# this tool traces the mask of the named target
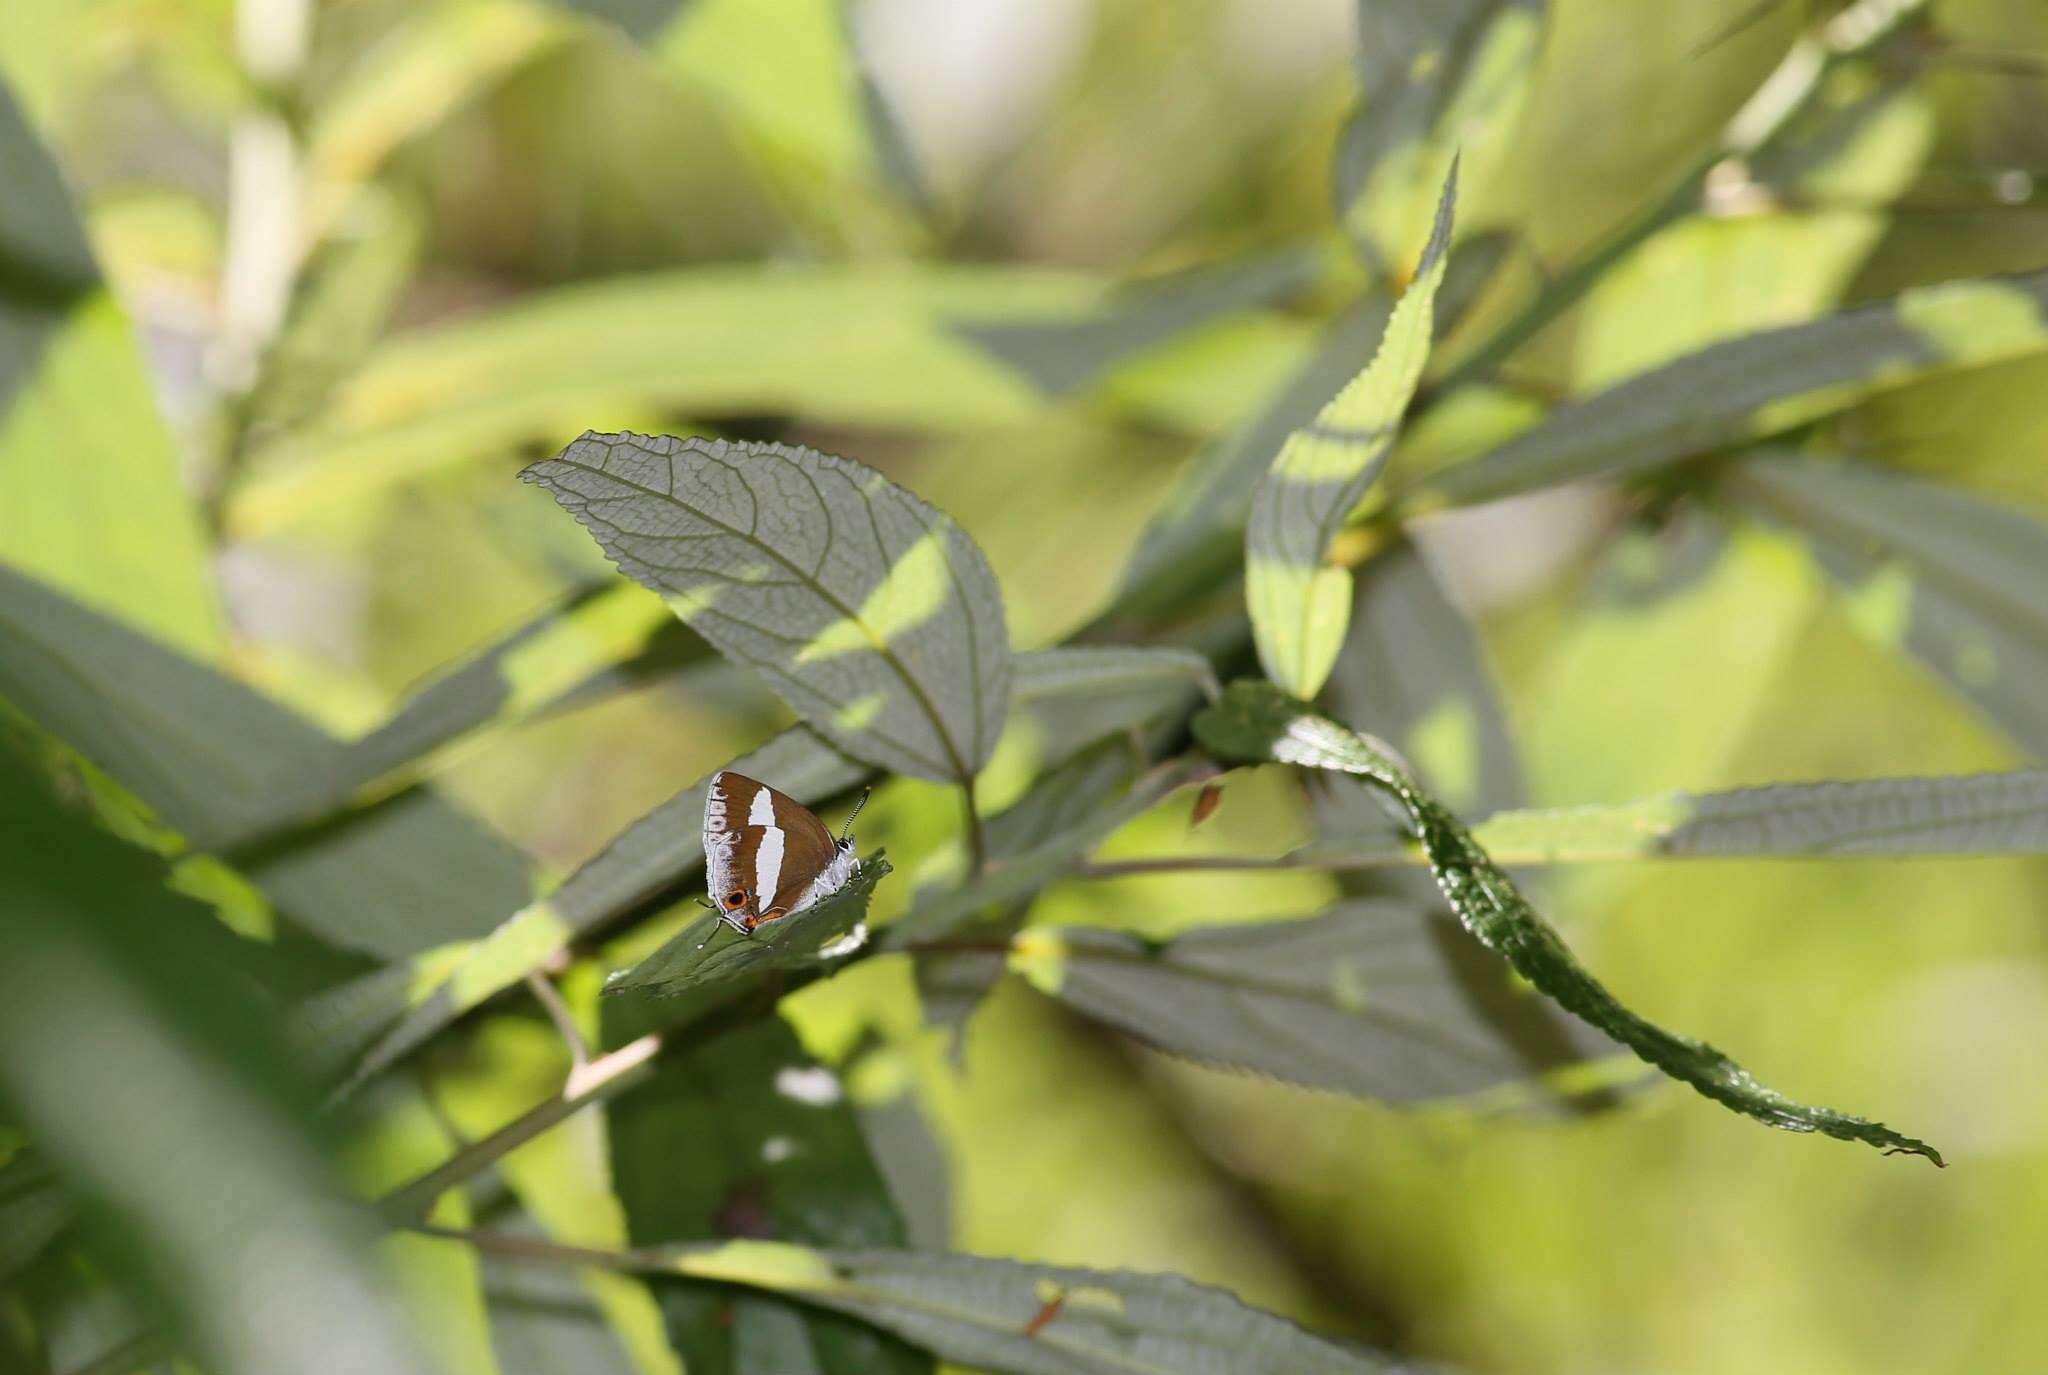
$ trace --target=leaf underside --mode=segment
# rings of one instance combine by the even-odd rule
[[[544,488],[588,529],[624,573],[665,596],[676,613],[728,657],[758,670],[797,713],[841,750],[877,766],[937,781],[965,782],[989,759],[1008,708],[1011,668],[1002,601],[992,573],[978,548],[950,519],[862,464],[794,446],[588,432],[557,456],[528,466],[521,478]]]

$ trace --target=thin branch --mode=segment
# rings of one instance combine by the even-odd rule
[[[1074,869],[1070,877],[1081,879],[1112,879],[1144,874],[1216,871],[1255,871],[1353,868],[1366,866],[1340,861],[1304,862],[1292,856],[1262,857],[1221,855],[1217,856],[1169,856],[1083,863]]]
[[[524,978],[526,983],[568,1046],[572,1066],[570,1078],[572,1082],[586,1071],[591,1059],[589,1046],[572,1012],[551,980],[539,970],[529,970]]]
[[[427,1236],[467,1244],[481,1253],[513,1259],[532,1260],[629,1272],[662,1269],[658,1262],[643,1253],[631,1251],[614,1251],[563,1245],[531,1237],[479,1230],[452,1228],[422,1223],[406,1223],[408,1230]]]
[[[652,1032],[572,1072],[558,1095],[539,1104],[494,1133],[456,1152],[450,1159],[382,1198],[377,1206],[394,1224],[407,1225],[424,1218],[442,1193],[482,1172],[507,1154],[593,1103],[608,1098],[643,1080],[651,1071],[651,1062],[662,1046],[659,1034]]]

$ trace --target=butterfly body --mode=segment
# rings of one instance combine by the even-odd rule
[[[707,790],[703,836],[710,904],[723,922],[746,935],[764,922],[803,911],[843,888],[860,869],[851,838],[835,838],[810,809],[767,785],[729,770],[712,776]]]

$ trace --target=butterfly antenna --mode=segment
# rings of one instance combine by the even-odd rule
[[[842,843],[848,838],[855,820],[866,804],[872,791],[872,787],[864,787],[863,793],[845,822],[840,839]]]

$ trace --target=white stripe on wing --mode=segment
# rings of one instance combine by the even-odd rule
[[[785,833],[778,827],[769,825],[764,828],[756,855],[755,895],[757,911],[762,905],[772,903],[778,889],[785,846]],[[768,793],[764,791],[759,796],[766,799]]]

